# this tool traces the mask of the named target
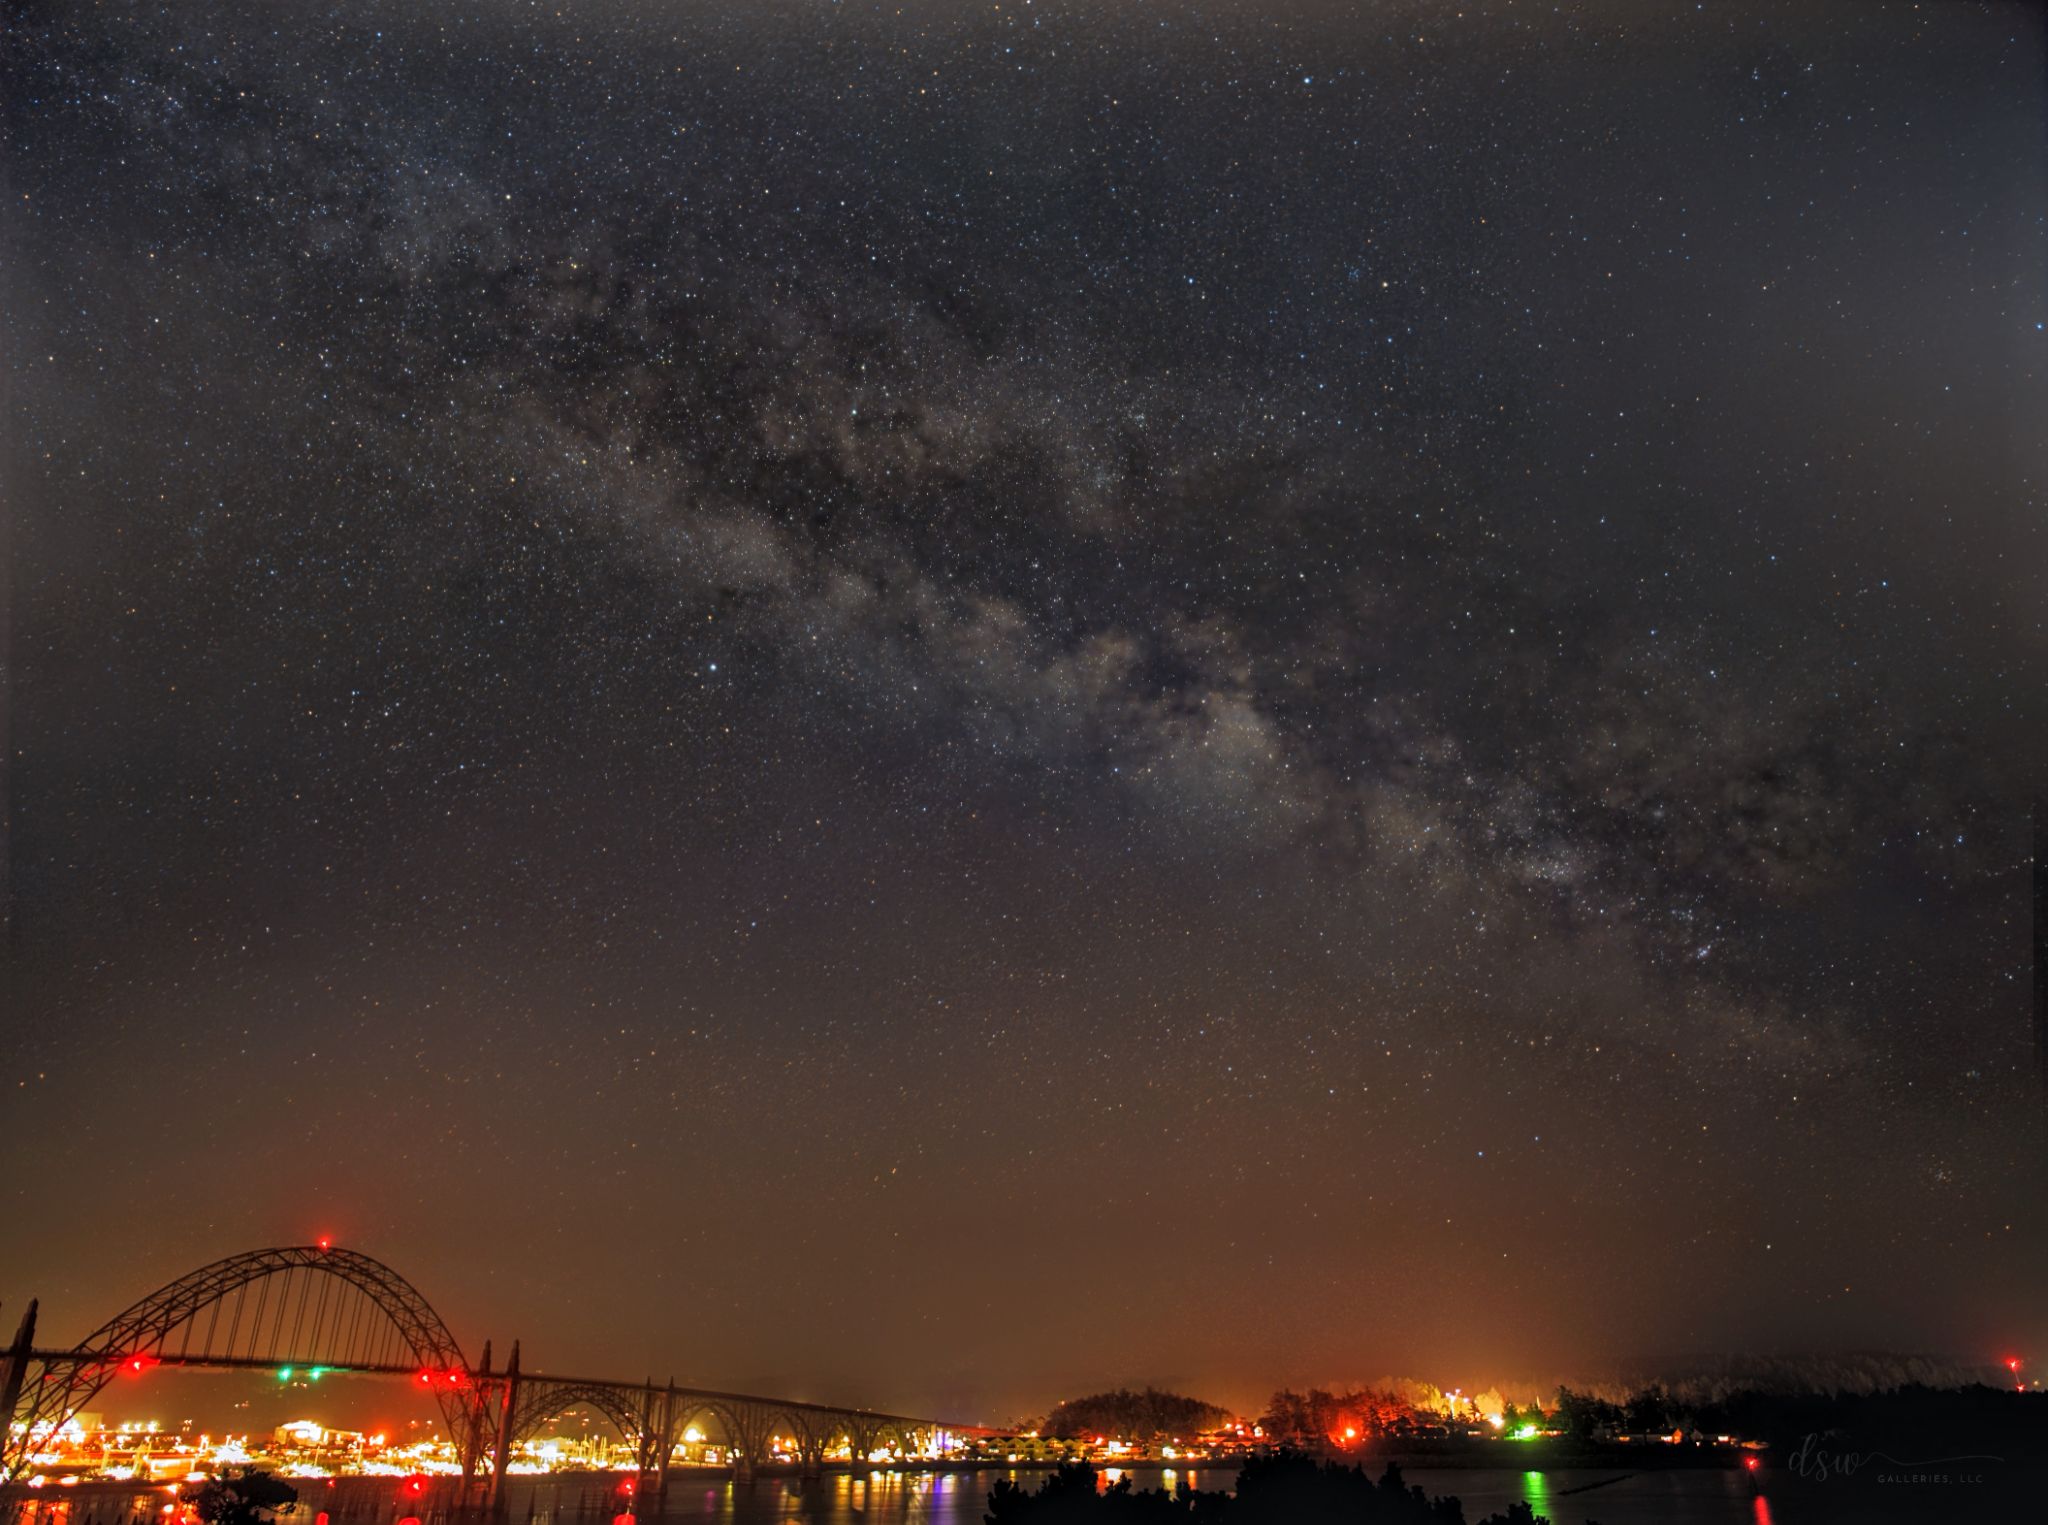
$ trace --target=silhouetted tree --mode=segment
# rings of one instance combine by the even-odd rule
[[[1625,1421],[1629,1430],[1637,1432],[1659,1432],[1668,1427],[1668,1400],[1662,1386],[1652,1385],[1632,1395],[1624,1406]]]
[[[1049,1475],[1035,1494],[1007,1479],[1000,1479],[990,1493],[985,1525],[1084,1525],[1088,1522],[1103,1522],[1107,1525],[1227,1525],[1233,1501],[1224,1493],[1206,1493],[1185,1488],[1174,1494],[1153,1490],[1135,1491],[1128,1475],[1107,1489],[1099,1489],[1096,1469],[1084,1463],[1069,1463]]]
[[[1395,1393],[1370,1389],[1335,1394],[1312,1388],[1306,1395],[1287,1390],[1276,1391],[1259,1423],[1274,1444],[1316,1451],[1342,1441],[1348,1429],[1358,1438],[1398,1432],[1412,1427],[1418,1417],[1413,1407]]]
[[[279,1511],[296,1504],[297,1490],[267,1472],[250,1466],[225,1472],[203,1485],[194,1501],[195,1512],[206,1525],[263,1525]]]
[[[1239,1472],[1232,1525],[1313,1525],[1313,1521],[1347,1525],[1464,1525],[1461,1506],[1455,1497],[1431,1499],[1418,1487],[1407,1487],[1398,1466],[1390,1463],[1376,1484],[1360,1467],[1320,1462],[1296,1451],[1249,1459]]]
[[[1259,1423],[1267,1438],[1277,1445],[1303,1447],[1322,1444],[1322,1438],[1315,1426],[1308,1397],[1290,1390],[1283,1389],[1274,1393]]]
[[[1557,1416],[1563,1427],[1572,1438],[1583,1442],[1591,1440],[1599,1429],[1616,1427],[1621,1421],[1622,1413],[1617,1406],[1588,1394],[1576,1392],[1561,1385],[1557,1397]]]
[[[1218,1427],[1229,1419],[1228,1411],[1198,1399],[1147,1387],[1142,1393],[1122,1389],[1063,1402],[1053,1409],[1039,1427],[1043,1434],[1059,1438],[1081,1438],[1099,1435],[1142,1440],[1163,1436],[1190,1435]]]
[[[1532,1404],[1526,1408],[1521,1408],[1509,1401],[1503,1408],[1503,1432],[1511,1434],[1523,1426],[1535,1426],[1541,1429],[1546,1423],[1546,1416],[1540,1405]]]
[[[986,1525],[1277,1525],[1466,1525],[1456,1497],[1429,1498],[1420,1487],[1407,1486],[1398,1466],[1390,1465],[1376,1483],[1360,1468],[1322,1461],[1295,1450],[1248,1459],[1240,1473],[1235,1496],[1224,1493],[1133,1491],[1128,1476],[1109,1489],[1099,1489],[1096,1469],[1081,1463],[1058,1468],[1035,1494],[1008,1480],[1000,1480],[990,1494]],[[1549,1525],[1524,1502],[1489,1518],[1479,1525]]]

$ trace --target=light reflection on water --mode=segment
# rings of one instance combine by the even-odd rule
[[[792,1520],[814,1525],[981,1525],[989,1491],[1002,1476],[1034,1489],[1047,1474],[1043,1469],[1020,1468],[954,1472],[833,1473],[807,1487],[794,1477],[769,1475],[743,1486],[715,1476],[672,1475],[659,1525],[761,1525]],[[1770,1525],[1785,1518],[1740,1475],[1717,1469],[1671,1470],[1629,1474],[1614,1471],[1409,1468],[1403,1476],[1432,1496],[1456,1496],[1469,1523],[1523,1501],[1558,1525],[1580,1525],[1592,1518],[1609,1525]],[[301,1482],[301,1503],[280,1525],[490,1525],[476,1514],[457,1513],[453,1488],[434,1484],[425,1497],[400,1497],[392,1479],[350,1478]],[[102,1484],[21,1492],[0,1501],[0,1525],[188,1525],[189,1507],[165,1514],[168,1490]],[[612,1478],[570,1477],[509,1480],[502,1525],[656,1525],[656,1500],[643,1500],[638,1519],[621,1511],[623,1500]],[[1227,1490],[1234,1484],[1234,1467],[1103,1468],[1104,1487],[1129,1474],[1135,1489]],[[1793,1499],[1800,1519],[1851,1519],[1835,1507],[1850,1505],[1850,1496],[1808,1496]]]

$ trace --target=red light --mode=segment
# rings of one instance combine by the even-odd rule
[[[332,1240],[330,1236],[323,1235],[317,1241],[317,1247],[323,1252],[329,1250],[332,1246]]]
[[[422,1386],[430,1386],[433,1380],[433,1375],[430,1371],[422,1370],[417,1375],[417,1379]]]
[[[131,1374],[140,1374],[159,1363],[156,1358],[145,1355],[135,1355],[128,1358],[123,1364],[124,1368]]]
[[[1747,1459],[1745,1464],[1748,1469],[1753,1471],[1758,1469],[1760,1463],[1756,1458],[1752,1457]]]

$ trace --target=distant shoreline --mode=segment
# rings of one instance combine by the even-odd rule
[[[1357,1464],[1376,1475],[1392,1462],[1406,1472],[1501,1470],[1506,1471],[1640,1471],[1738,1469],[1754,1457],[1770,1468],[1768,1457],[1735,1446],[1649,1445],[1572,1446],[1539,1442],[1439,1442],[1332,1454],[1328,1459]],[[877,1475],[999,1473],[1046,1474],[1067,1463],[1051,1460],[962,1459],[958,1460],[909,1460],[857,1467],[845,1462],[826,1462],[822,1475]],[[0,1500],[54,1502],[67,1498],[98,1498],[166,1491],[171,1481],[82,1479],[71,1485],[52,1483],[34,1489],[23,1482],[0,1485]],[[506,1484],[520,1491],[614,1492],[631,1473],[596,1470],[566,1470],[552,1473],[511,1475]],[[1100,1471],[1146,1475],[1238,1471],[1244,1457],[1144,1459],[1091,1462]],[[331,1484],[353,1495],[397,1485],[401,1478],[349,1473],[332,1477],[284,1477],[308,1500]],[[667,1468],[669,1483],[730,1482],[734,1472],[730,1465],[680,1464]],[[754,1479],[798,1480],[803,1473],[796,1463],[775,1463],[754,1468]],[[456,1478],[436,1475],[428,1480],[428,1496],[437,1500],[460,1487]]]

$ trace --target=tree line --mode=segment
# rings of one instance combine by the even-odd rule
[[[1390,1464],[1376,1481],[1359,1467],[1318,1460],[1296,1450],[1248,1458],[1239,1471],[1235,1493],[1201,1491],[1182,1486],[1175,1490],[1135,1490],[1128,1475],[1104,1489],[1094,1468],[1086,1464],[1064,1464],[1033,1492],[1006,1478],[998,1481],[989,1496],[986,1525],[1226,1525],[1467,1525],[1460,1501],[1454,1496],[1429,1497],[1420,1486],[1407,1486],[1398,1466]],[[1490,1515],[1476,1525],[1549,1525],[1525,1503],[1517,1502],[1505,1513]]]
[[[1063,1439],[1085,1439],[1097,1436],[1136,1440],[1193,1435],[1218,1428],[1232,1417],[1224,1408],[1193,1398],[1148,1387],[1138,1392],[1121,1389],[1060,1402],[1037,1426],[1041,1435]]]

